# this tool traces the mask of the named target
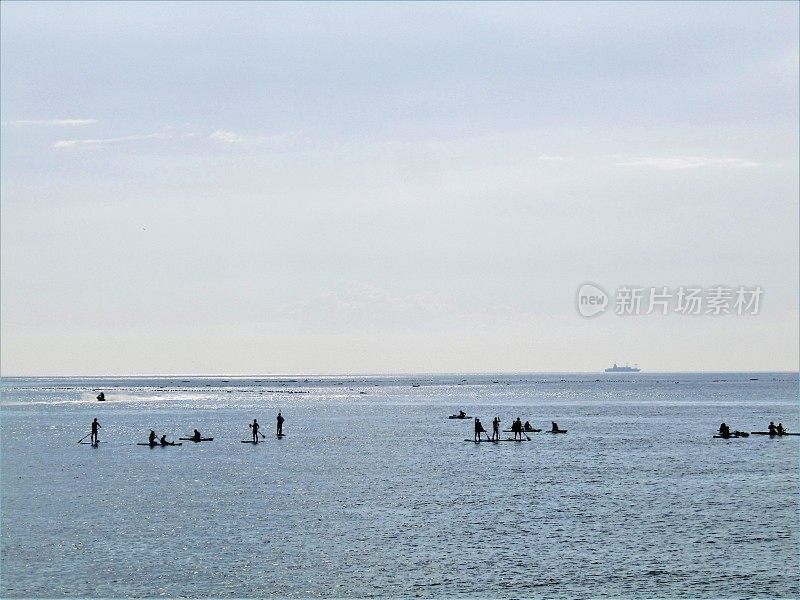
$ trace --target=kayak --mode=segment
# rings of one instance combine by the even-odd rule
[[[777,433],[771,433],[768,431],[764,432],[751,432],[751,434],[756,435],[768,435],[773,437],[792,436],[800,436],[800,433],[791,433],[785,432],[781,434]]]
[[[209,441],[213,441],[214,437],[196,439],[192,437],[190,438],[184,437],[180,437],[179,440],[188,441],[198,442]]]
[[[549,433],[555,433],[553,434],[560,433],[567,433],[568,430],[558,430],[552,431],[554,430],[548,430]]]
[[[448,419],[470,419],[473,417],[469,416],[462,416],[464,417],[457,415],[451,415],[447,417],[449,418]]]
[[[257,440],[242,440],[241,443],[245,443],[256,444],[261,443]]]
[[[151,443],[137,443],[137,445],[144,446],[156,447],[159,446],[163,447],[168,446],[182,446],[182,443],[178,443],[174,442],[163,445],[159,442],[155,442]]]
[[[531,433],[540,432],[543,430],[541,429],[531,429],[527,430],[523,429],[522,432],[525,433]],[[514,433],[514,431],[512,430],[502,430],[503,432],[508,433]]]

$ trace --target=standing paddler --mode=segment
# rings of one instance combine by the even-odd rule
[[[498,440],[498,442],[500,438],[499,435],[500,432],[499,427],[501,421],[500,421],[499,417],[496,416],[492,422],[493,429],[492,440]]]
[[[512,430],[514,433],[514,440],[517,440],[518,436],[521,441],[522,439],[522,431],[523,427],[521,422],[521,418],[518,417],[512,424]]]
[[[474,441],[480,441],[480,434],[485,432],[485,430],[481,423],[479,418],[476,417],[474,423],[475,432],[474,435]]]
[[[98,443],[98,428],[102,428],[96,417],[91,424],[91,433],[90,442],[93,444]]]
[[[255,418],[252,424],[250,424],[250,428],[252,429],[252,437],[253,443],[258,443],[258,431],[260,427]]]
[[[277,416],[277,429],[276,433],[279,437],[283,435],[282,430],[284,419],[282,416],[280,410]]]

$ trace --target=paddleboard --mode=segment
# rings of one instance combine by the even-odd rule
[[[245,443],[256,444],[260,443],[259,441],[247,440],[242,440],[241,443]]]
[[[467,442],[482,443],[498,443],[498,441],[483,439],[478,440],[470,439],[466,439],[463,441]]]
[[[276,437],[281,438],[286,436],[286,434],[276,434]]]
[[[159,447],[178,446],[182,446],[182,443],[172,443],[161,446],[163,445],[159,442],[158,442],[151,443],[138,443],[136,444],[142,446]]]
[[[213,441],[214,437],[196,439],[189,437],[180,437],[179,440],[196,442]]]
[[[453,419],[462,420],[471,419],[474,418],[470,416],[466,416],[462,417],[457,415],[452,415],[447,417],[449,418],[447,419]]]
[[[548,430],[548,433],[555,433],[553,434],[562,433],[567,433],[568,430],[558,430],[556,431]]]
[[[80,444],[85,445],[90,445],[95,446],[100,443],[108,443],[105,441],[99,441],[94,443],[90,442],[79,442]]]
[[[525,433],[532,433],[541,432],[542,430],[543,429],[539,429],[525,430],[523,428],[522,432]],[[502,430],[503,432],[508,433],[514,433],[514,431],[512,430]]]
[[[767,435],[775,437],[790,436],[800,436],[800,433],[789,433],[785,432],[781,434],[775,433],[774,434],[767,431],[768,432],[751,432],[751,434],[756,435]]]

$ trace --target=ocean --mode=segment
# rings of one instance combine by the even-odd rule
[[[797,598],[800,594],[800,437],[713,439],[722,420],[733,430],[765,431],[770,421],[800,432],[798,373],[563,374],[476,374],[393,376],[3,378],[0,402],[0,597],[120,597],[454,598]],[[480,418],[488,431],[496,415],[506,430],[517,416],[543,430],[521,443],[473,444],[473,422],[446,418],[460,409]],[[141,446],[151,429],[174,440],[197,428],[215,441],[164,448]],[[79,443],[95,417],[102,426],[99,447]],[[266,437],[258,444],[243,444],[256,417]],[[285,416],[283,439],[274,436],[277,411]],[[547,434],[552,420],[569,433]]]

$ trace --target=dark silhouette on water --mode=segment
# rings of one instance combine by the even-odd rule
[[[719,428],[719,434],[724,437],[730,437],[730,431],[729,427],[726,423],[722,422]]]
[[[474,426],[475,430],[474,437],[475,441],[480,441],[480,434],[486,432],[483,426],[480,421],[480,419],[476,417],[474,422]],[[488,439],[488,434],[487,437]]]
[[[771,421],[768,428],[770,435],[775,435],[776,433],[776,428],[774,424],[775,423]]]
[[[156,443],[156,434],[152,429],[149,435],[148,440],[151,445]]]
[[[201,433],[196,429],[194,429],[193,434],[190,439],[195,442],[199,442],[201,439]]]
[[[285,419],[282,416],[280,410],[277,416],[277,429],[276,434],[279,436],[283,435],[282,429],[283,425]]]
[[[91,424],[91,433],[90,442],[94,444],[98,442],[98,428],[102,428],[96,417]]]
[[[258,424],[256,419],[254,419],[253,423],[248,426],[252,429],[252,435],[253,443],[258,443],[259,428],[260,428],[259,424]],[[262,434],[261,434],[263,439],[264,435]]]
[[[523,427],[521,422],[521,418],[518,417],[512,424],[512,430],[514,433],[514,440],[516,440],[518,436],[521,441],[522,439],[522,431]]]
[[[783,435],[785,431],[782,425],[783,424],[779,422],[778,426],[776,428],[776,433],[779,435]]]
[[[496,416],[493,421],[492,424],[493,427],[492,440],[499,440],[499,425],[501,421],[500,421],[499,417]]]
[[[551,431],[555,432],[559,431],[559,428],[556,422],[555,421],[551,421],[551,427],[552,425]]]
[[[99,392],[101,393],[97,396],[97,400],[100,401],[105,401],[105,396],[103,392]]]

